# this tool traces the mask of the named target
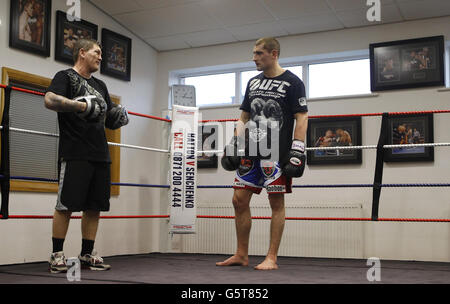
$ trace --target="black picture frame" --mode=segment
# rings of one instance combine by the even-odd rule
[[[433,114],[416,114],[414,115],[396,115],[388,118],[388,127],[385,134],[388,146],[390,144],[396,144],[433,143],[434,141]],[[430,162],[434,161],[434,147],[413,147],[411,148],[398,148],[386,149],[384,157],[384,162],[418,162],[422,161],[426,162]]]
[[[312,118],[308,120],[307,143],[307,147],[313,147],[358,146],[362,145],[361,117],[332,117],[330,118]],[[310,165],[362,164],[362,153],[361,149],[347,149],[345,150],[316,150],[307,152],[307,164]]]
[[[371,91],[377,91],[435,86],[445,86],[444,65],[444,36],[433,36],[429,37],[387,42],[370,44],[369,48],[370,56]]]
[[[75,41],[82,38],[89,39],[98,40],[98,26],[95,24],[82,19],[79,21],[70,21],[67,17],[67,13],[62,11],[56,11],[56,27],[55,50],[55,60],[66,63],[72,65],[74,64],[73,59],[73,45]]]
[[[218,126],[212,125],[199,125],[198,134],[198,151],[209,151],[217,149],[218,137]],[[208,154],[203,153],[197,155],[197,168],[218,168],[218,158],[217,153],[212,154],[208,153]]]
[[[131,55],[132,39],[104,28],[102,30],[102,52],[101,73],[121,80],[130,81],[131,77]]]
[[[51,4],[52,4],[51,0],[10,0],[10,19],[9,42],[9,47],[19,49],[31,53],[45,57],[50,57]]]

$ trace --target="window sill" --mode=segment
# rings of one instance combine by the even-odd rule
[[[378,97],[380,95],[377,93],[371,93],[367,94],[359,94],[351,95],[333,96],[323,97],[313,98],[307,99],[308,102],[321,101],[336,100],[345,99],[366,98],[374,97]],[[240,104],[220,104],[216,105],[213,105],[199,106],[200,111],[201,110],[209,109],[226,108],[232,108],[236,107],[238,108],[242,105]]]
[[[314,98],[310,98],[306,100],[309,102],[320,101],[339,100],[343,99],[347,99],[366,98],[377,97],[380,95],[377,93],[369,93],[367,94],[360,94],[350,95],[334,96],[322,97]]]
[[[216,104],[218,105],[213,105],[199,106],[199,110],[215,109],[222,108],[232,108],[236,107],[238,108],[242,105],[240,104]]]
[[[310,98],[306,100],[309,102],[338,100],[347,99],[368,98],[379,97],[379,93],[369,93],[367,94],[359,94],[351,95],[333,96],[326,97]],[[199,106],[200,111],[201,110],[213,109],[222,108],[232,108],[236,107],[239,108],[241,104],[218,104],[220,105],[215,105]],[[437,92],[450,92],[450,87],[444,87],[446,88],[437,89]]]

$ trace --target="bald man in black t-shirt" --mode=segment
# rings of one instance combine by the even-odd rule
[[[79,259],[84,267],[94,270],[109,270],[111,266],[103,263],[103,259],[93,250],[101,211],[109,211],[110,205],[110,165],[111,161],[105,133],[105,126],[111,129],[116,129],[128,123],[128,116],[125,108],[112,103],[105,83],[91,75],[98,70],[103,56],[98,42],[91,40],[80,39],[75,43],[73,51],[75,64],[72,68],[58,72],[53,79],[45,96],[45,107],[57,112],[60,137],[58,152],[59,188],[53,220],[52,240],[53,249],[49,262],[49,270],[53,273],[67,272],[67,268],[63,247],[72,212],[83,212],[81,224],[82,236],[82,247]]]

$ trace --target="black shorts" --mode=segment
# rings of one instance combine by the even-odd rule
[[[72,212],[89,210],[98,211],[109,211],[110,207],[110,189],[111,185],[110,174],[110,163],[104,162],[95,162],[80,160],[59,161],[58,167],[59,171],[59,185],[56,210],[61,211],[72,211]]]

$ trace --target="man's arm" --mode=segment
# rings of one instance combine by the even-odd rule
[[[234,135],[237,136],[243,136],[245,128],[245,124],[250,120],[250,113],[245,111],[241,111],[241,115],[237,123],[235,133]]]
[[[60,95],[58,95],[52,92],[47,92],[44,97],[45,103],[45,108],[58,112],[84,112],[87,106],[86,102],[83,102],[72,100]]]
[[[240,119],[237,122],[233,137],[230,143],[225,146],[223,158],[222,156],[221,160],[221,164],[224,169],[228,171],[232,171],[236,170],[239,166],[241,159],[239,155],[239,150],[242,146],[245,128],[245,124],[249,121],[250,117],[250,113],[242,110]]]
[[[306,112],[299,112],[295,114],[294,114],[296,122],[295,128],[294,131],[294,139],[299,140],[305,142],[308,123],[308,113]]]

